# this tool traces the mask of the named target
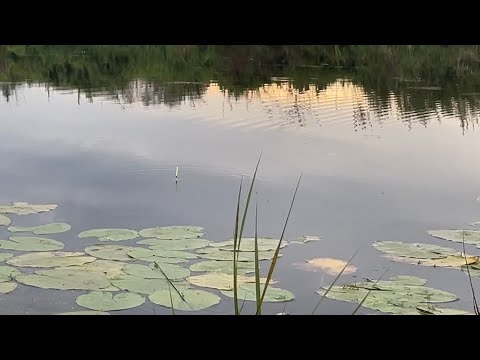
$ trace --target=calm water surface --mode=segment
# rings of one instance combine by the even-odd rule
[[[425,276],[430,286],[454,292],[463,299],[451,307],[471,310],[468,278],[460,271],[391,263],[370,245],[373,241],[390,240],[431,243],[460,248],[461,244],[449,243],[431,237],[425,232],[430,229],[463,228],[480,217],[480,168],[475,160],[480,150],[477,127],[478,111],[453,100],[448,110],[434,98],[439,91],[418,89],[405,95],[391,94],[381,107],[368,91],[343,76],[318,89],[314,76],[306,87],[298,89],[294,80],[280,75],[259,87],[234,95],[222,90],[215,80],[198,85],[203,90],[196,94],[184,91],[188,84],[165,84],[136,79],[113,96],[111,91],[96,89],[87,96],[81,91],[38,84],[2,84],[12,90],[0,98],[0,184],[0,203],[22,201],[60,204],[56,211],[35,215],[11,216],[16,225],[31,225],[49,222],[67,222],[72,224],[72,232],[50,236],[65,242],[65,251],[81,251],[95,239],[77,239],[77,232],[98,227],[121,227],[139,229],[153,226],[195,224],[206,228],[208,240],[221,241],[232,237],[236,197],[241,176],[251,177],[259,154],[264,151],[253,198],[259,204],[259,232],[264,236],[279,237],[298,175],[304,175],[286,234],[288,240],[303,235],[322,235],[323,241],[287,247],[275,273],[278,285],[295,293],[296,300],[287,304],[286,311],[293,314],[310,314],[318,299],[314,290],[331,283],[333,276],[320,272],[304,272],[292,264],[316,257],[329,257],[347,260],[358,248],[359,252],[353,262],[359,271],[344,277],[344,282],[379,276],[387,267],[391,276],[399,274]],[[48,314],[79,309],[74,298],[85,292],[43,290],[20,285],[12,294],[2,295],[1,314]],[[328,300],[320,306],[318,313],[349,314],[356,305]],[[117,313],[160,314],[170,311],[147,302],[141,308]],[[219,305],[200,313],[233,313],[233,301],[225,298]],[[284,304],[268,304],[264,313],[282,312]],[[176,100],[168,102],[166,88],[176,90]],[[405,103],[413,101],[421,105],[406,110]],[[250,216],[246,235],[252,235],[253,223]],[[5,227],[0,227],[0,236],[10,236]],[[175,166],[179,168],[179,183],[175,183]],[[253,311],[247,304],[246,312]]]

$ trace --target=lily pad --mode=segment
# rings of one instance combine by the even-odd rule
[[[335,276],[339,274],[344,268],[343,274],[350,274],[356,272],[357,269],[354,265],[350,264],[344,269],[348,262],[342,260],[330,258],[316,258],[308,260],[303,263],[297,263],[295,266],[301,270],[310,271],[315,271],[319,269],[330,275]]]
[[[52,239],[36,237],[10,237],[10,241],[8,240],[0,240],[0,249],[14,250],[19,251],[48,251],[61,250],[64,248],[64,244],[58,241]]]
[[[398,275],[391,278],[389,279],[392,281],[399,284],[410,285],[420,286],[425,285],[427,281],[426,279],[414,276]]]
[[[294,300],[295,298],[294,294],[287,290],[270,286],[268,286],[263,302],[284,302]],[[256,295],[255,284],[248,283],[244,283],[239,286],[238,291],[238,298],[243,300],[244,299],[247,301],[256,301]],[[223,295],[234,298],[234,290],[229,291],[223,290],[222,293]],[[263,291],[263,286],[260,290]]]
[[[134,308],[144,304],[145,298],[139,294],[133,293],[121,293],[114,296],[109,292],[99,291],[95,291],[88,294],[79,296],[76,300],[77,304],[83,307],[99,311],[113,311]]]
[[[139,233],[142,237],[164,239],[187,239],[198,238],[204,235],[204,230],[202,227],[194,226],[166,226],[162,227],[158,227],[143,229]]]
[[[473,256],[467,255],[467,260],[465,260],[465,257],[461,255],[450,255],[445,258],[437,259],[417,259],[401,257],[386,255],[386,257],[394,261],[417,265],[437,267],[444,267],[459,268],[467,264],[475,264],[480,261],[478,256]]]
[[[434,306],[428,305],[424,304],[426,305],[421,305],[417,306],[417,310],[425,314],[434,315],[474,315],[473,313],[462,310],[447,308],[436,307]]]
[[[207,291],[192,289],[188,289],[182,290],[183,300],[175,290],[158,290],[149,296],[151,302],[171,309],[172,303],[175,310],[194,311],[202,310],[218,304],[222,299],[218,296]]]
[[[313,241],[319,241],[323,240],[321,236],[305,235],[292,241],[291,243],[304,244]]]
[[[116,228],[118,229],[94,229],[82,232],[78,234],[79,239],[80,238],[97,237],[99,241],[116,241],[129,240],[134,239],[138,237],[138,232],[134,230]]]
[[[14,254],[10,253],[0,253],[0,262],[6,261],[7,260],[14,256]]]
[[[209,260],[195,263],[190,266],[190,270],[196,272],[219,272],[229,274],[233,274],[233,261],[221,261]],[[237,274],[245,274],[255,272],[255,266],[253,262],[239,262],[237,268]]]
[[[470,264],[468,265],[468,269],[467,271],[467,267],[464,263],[461,267],[461,269],[465,272],[470,274],[470,276],[475,277],[480,277],[480,264],[478,263],[473,263],[475,264]]]
[[[233,282],[233,275],[229,274],[214,272],[201,275],[196,275],[188,277],[187,280],[189,283],[200,287],[204,287],[217,289],[222,290],[233,290],[234,287]],[[251,276],[237,275],[237,284],[250,283],[255,283],[255,277]],[[266,280],[265,278],[260,278],[260,282],[264,284]],[[274,281],[270,281],[270,285],[276,282]]]
[[[112,278],[120,275],[125,274],[122,270],[128,263],[123,262],[98,259],[92,262],[81,265],[72,266],[59,267],[55,269],[62,270],[68,270],[85,271],[104,274],[108,278]]]
[[[8,227],[8,231],[15,233],[16,232],[32,232],[37,235],[42,235],[60,233],[66,232],[70,230],[71,226],[66,223],[51,223],[47,224],[38,226],[27,227],[19,226],[12,226]]]
[[[30,253],[17,256],[7,260],[7,264],[20,267],[31,267],[46,268],[64,266],[83,265],[83,264],[95,261],[95,257],[87,256],[81,252],[39,252],[37,253]]]
[[[131,275],[123,275],[116,278],[111,279],[111,283],[116,287],[123,290],[127,290],[131,292],[146,294],[151,294],[157,290],[168,290],[169,284],[166,279],[147,279],[141,278]],[[175,287],[180,291],[188,288],[189,284],[185,281],[172,281]]]
[[[69,312],[54,314],[57,315],[111,315],[107,312],[101,311],[75,311],[73,312]]]
[[[142,240],[137,242],[137,244],[141,244],[150,245],[149,248],[153,250],[189,250],[203,248],[209,246],[211,243],[211,241],[204,239],[179,239],[167,240],[161,239],[154,238]]]
[[[11,224],[11,219],[8,217],[2,214],[0,214],[0,226],[7,226]]]
[[[156,269],[153,269],[148,266],[137,264],[127,264],[123,269],[124,272],[128,274],[142,278],[149,279],[165,279],[165,278],[161,271]],[[159,264],[161,268],[166,275],[170,280],[177,280],[185,278],[190,275],[190,270],[177,265],[171,264]]]
[[[430,230],[426,232],[434,237],[460,243],[465,242],[465,244],[470,244],[477,245],[477,247],[480,247],[480,231],[470,230]]]
[[[437,308],[430,303],[438,303],[451,302],[459,299],[455,294],[421,285],[409,285],[413,283],[419,284],[424,283],[424,279],[414,277],[398,276],[387,281],[382,279],[376,283],[372,281],[332,287],[325,296],[332,299],[360,303],[367,296],[363,304],[364,307],[383,312],[397,314],[423,314],[417,307],[427,305]],[[316,291],[322,296],[326,291],[327,287]]]
[[[11,281],[16,278],[16,276],[21,274],[22,273],[18,270],[12,267],[8,266],[0,266],[0,283]]]
[[[262,238],[258,238],[258,248],[259,252],[269,251],[276,250],[280,239]],[[242,238],[240,245],[240,252],[255,252],[255,238]],[[227,250],[234,251],[234,243],[233,239],[219,242],[212,242],[211,247],[222,248],[222,250]],[[281,244],[280,248],[285,248],[288,244],[284,239]]]
[[[27,202],[14,202],[13,205],[0,205],[0,213],[10,213],[20,215],[33,214],[43,212],[45,212],[56,209],[57,205],[56,204],[34,205]]]
[[[406,243],[398,241],[379,241],[372,244],[376,249],[385,253],[397,256],[404,257],[422,259],[436,259],[445,258],[450,255],[460,255],[460,252],[450,248],[430,244],[418,243]]]
[[[16,276],[16,280],[20,283],[31,286],[46,289],[71,290],[98,290],[106,288],[110,286],[110,281],[104,274],[74,270],[62,270],[54,269],[52,270],[41,270],[35,271],[35,274],[24,274]]]
[[[9,293],[15,290],[17,286],[17,283],[13,282],[3,282],[1,283],[0,284],[0,293],[5,294]]]
[[[94,246],[89,246],[85,248],[85,253],[100,259],[111,260],[126,261],[130,261],[134,259],[126,254],[129,252],[138,248],[130,246],[114,245],[92,245]]]
[[[140,260],[149,261],[154,261],[155,259],[162,258],[166,259],[170,258],[187,259],[196,259],[198,256],[189,252],[172,250],[161,250],[163,249],[154,250],[142,248],[136,248],[128,252],[128,255],[133,258]]]
[[[222,261],[233,261],[233,256],[234,252],[227,250],[222,250],[222,248],[214,248],[210,247],[197,250],[198,257],[205,259],[215,260]],[[255,261],[255,253],[251,252],[240,252],[238,255],[238,262],[251,262]],[[273,251],[259,251],[258,256],[259,260],[268,260],[273,259],[275,252]],[[279,257],[283,256],[279,253]]]

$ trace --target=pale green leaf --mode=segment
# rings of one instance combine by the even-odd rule
[[[33,267],[46,268],[64,266],[82,265],[89,262],[96,261],[95,257],[87,256],[81,252],[40,252],[38,253],[32,253],[16,256],[7,260],[7,264],[20,267]]]
[[[71,226],[66,223],[51,223],[43,225],[27,227],[19,226],[12,226],[8,227],[8,231],[13,232],[32,232],[37,235],[42,235],[60,233],[66,232],[70,230]]]
[[[138,237],[138,232],[134,230],[117,228],[115,229],[94,229],[82,232],[78,234],[79,239],[80,238],[97,237],[101,241],[116,241],[129,240],[134,239]]]
[[[99,291],[95,291],[84,295],[79,296],[76,300],[76,303],[81,306],[90,309],[100,311],[112,311],[128,309],[140,306],[145,302],[144,297],[138,294],[127,292],[129,293],[121,293],[114,296],[109,292]]]
[[[58,241],[52,239],[37,237],[20,237],[15,236],[8,238],[11,240],[0,240],[0,249],[14,250],[19,251],[50,251],[61,250],[64,248],[64,244]]]
[[[181,291],[183,298],[175,291],[163,290],[158,290],[149,296],[151,302],[171,309],[172,303],[175,310],[192,311],[196,311],[208,308],[217,304],[221,301],[220,297],[207,291],[192,289],[185,289]]]
[[[204,230],[202,227],[194,226],[165,226],[163,227],[158,227],[143,229],[138,233],[143,237],[149,238],[170,239],[179,239],[198,238],[204,235]]]

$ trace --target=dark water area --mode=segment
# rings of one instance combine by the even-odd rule
[[[296,299],[286,304],[286,311],[293,314],[310,314],[319,298],[315,291],[330,284],[335,277],[320,270],[306,273],[293,264],[313,258],[349,259],[356,250],[360,251],[352,261],[358,271],[341,277],[341,284],[379,276],[388,268],[388,276],[413,275],[428,278],[427,286],[453,292],[462,299],[448,306],[471,311],[471,294],[467,276],[460,270],[409,265],[390,261],[370,245],[375,241],[388,240],[437,244],[461,250],[463,245],[431,237],[426,231],[433,229],[471,229],[470,222],[480,220],[480,169],[475,160],[480,148],[478,133],[480,86],[476,86],[475,73],[438,81],[437,77],[412,81],[393,72],[388,76],[373,70],[344,67],[258,64],[255,59],[243,65],[217,64],[219,55],[212,51],[211,60],[198,65],[152,48],[143,54],[118,49],[104,54],[96,50],[50,50],[43,55],[27,48],[1,48],[0,73],[1,84],[0,109],[1,205],[16,201],[59,204],[56,210],[39,214],[10,216],[14,225],[33,225],[63,221],[73,225],[70,232],[46,236],[64,242],[66,251],[82,251],[86,246],[98,243],[95,239],[78,239],[78,232],[95,228],[124,228],[140,230],[148,227],[174,225],[199,225],[206,229],[205,239],[220,241],[232,238],[238,187],[242,176],[250,181],[259,153],[263,154],[252,201],[257,202],[260,236],[279,238],[298,176],[304,174],[285,236],[289,240],[304,235],[321,235],[323,240],[285,247],[274,274],[278,286],[295,293]],[[83,309],[74,302],[84,291],[43,290],[19,284],[14,292],[2,295],[1,314],[49,314]],[[319,314],[350,314],[356,305],[327,299],[318,309]],[[169,309],[147,302],[139,308],[111,313],[126,314],[169,314]],[[233,314],[233,300],[223,297],[221,303],[198,314]],[[285,303],[266,304],[264,313],[282,313]],[[247,219],[246,236],[253,236],[253,207]],[[0,227],[0,239],[11,237],[6,227]],[[246,314],[255,310],[252,302],[244,307]],[[475,247],[468,244],[467,253],[475,255]],[[139,240],[121,241],[122,245],[132,245]],[[179,170],[178,185],[175,181],[176,166]],[[364,308],[359,313],[375,313]]]

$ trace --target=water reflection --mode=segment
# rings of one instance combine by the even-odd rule
[[[285,78],[275,78],[255,89],[246,90],[241,93],[233,93],[214,80],[207,82],[157,82],[150,80],[135,79],[122,88],[78,89],[55,87],[46,84],[2,83],[1,88],[2,94],[6,102],[18,102],[22,88],[37,86],[45,89],[48,97],[52,91],[77,92],[77,103],[100,101],[115,103],[123,107],[128,106],[154,107],[163,106],[173,110],[188,106],[190,110],[202,112],[202,120],[235,127],[266,128],[341,125],[350,124],[356,132],[400,123],[411,129],[417,124],[425,128],[431,123],[457,123],[462,131],[473,130],[479,124],[480,94],[462,94],[458,96],[446,98],[443,92],[438,90],[411,88],[398,89],[381,97],[349,78],[340,78],[325,84],[310,83],[300,88],[294,79]]]

